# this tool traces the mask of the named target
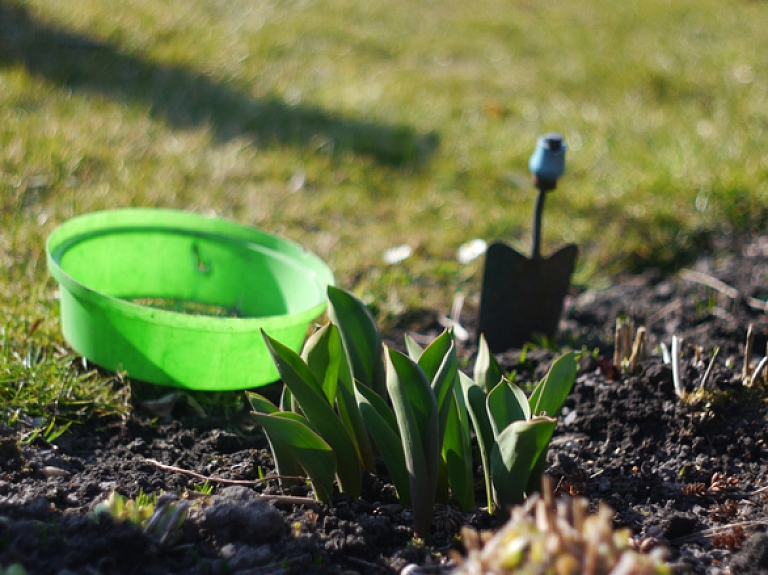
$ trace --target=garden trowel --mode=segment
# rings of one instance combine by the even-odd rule
[[[569,290],[571,276],[574,270],[578,249],[576,245],[567,245],[548,258],[542,258],[540,251],[542,215],[546,194],[556,188],[557,180],[564,172],[566,144],[560,134],[549,134],[538,139],[536,149],[528,162],[538,193],[533,221],[531,259],[527,258],[504,243],[498,242],[491,244],[487,250],[480,303],[478,333],[484,335],[490,350],[496,354],[514,348],[521,348],[525,343],[533,341],[536,335],[554,339],[563,307],[563,300]]]

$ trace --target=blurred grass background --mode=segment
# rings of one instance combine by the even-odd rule
[[[71,369],[74,380],[84,375],[58,336],[55,288],[45,269],[44,240],[54,227],[74,215],[100,209],[129,206],[162,206],[227,217],[298,241],[328,261],[342,287],[355,290],[385,318],[423,308],[447,311],[456,290],[477,302],[482,258],[464,266],[455,259],[459,245],[474,238],[505,239],[522,249],[528,245],[534,198],[526,165],[537,136],[550,131],[562,131],[569,145],[567,174],[545,208],[544,253],[566,242],[577,242],[582,251],[576,282],[588,284],[617,272],[655,266],[672,270],[709,248],[716,236],[760,234],[768,218],[768,34],[768,3],[759,1],[667,0],[436,1],[282,0],[79,0],[0,0],[0,307],[4,320],[2,386],[18,385],[30,368],[23,360],[30,346],[39,346],[43,369]],[[403,243],[413,247],[413,255],[398,265],[385,264],[382,253]],[[8,392],[0,401],[17,406],[21,397]]]

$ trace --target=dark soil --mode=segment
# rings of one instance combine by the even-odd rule
[[[754,325],[754,365],[766,352],[768,320],[755,299],[768,299],[768,242],[761,239],[728,247],[729,256],[698,261],[694,273],[667,276],[657,272],[619,279],[607,289],[585,291],[569,299],[559,343],[565,348],[586,349],[575,386],[561,417],[549,452],[548,471],[558,491],[609,503],[616,511],[615,524],[631,527],[641,548],[668,544],[675,569],[698,574],[768,572],[768,450],[765,415],[767,392],[762,382],[749,386],[742,376],[748,325]],[[275,481],[259,482],[260,474],[274,471],[264,436],[247,415],[199,418],[182,405],[170,417],[156,421],[140,409],[130,420],[93,422],[74,426],[51,445],[39,439],[27,446],[18,442],[22,428],[0,430],[0,564],[22,563],[30,574],[138,574],[395,573],[413,562],[424,572],[450,572],[446,551],[461,547],[455,535],[460,524],[491,528],[494,520],[482,510],[464,513],[439,505],[430,540],[413,542],[408,510],[399,506],[383,469],[378,476],[366,475],[360,501],[337,495],[332,507],[265,496],[311,497],[305,486],[286,493]],[[193,493],[203,481],[178,470],[255,484],[236,487],[214,482],[214,496],[200,498],[181,529],[168,541],[105,517],[93,518],[93,508],[114,490],[131,498],[142,492]],[[620,374],[612,362],[616,317],[628,317],[647,327],[648,353],[635,374]],[[541,379],[556,354],[543,348],[505,353],[499,359],[507,371],[516,370],[518,383]],[[671,369],[659,352],[659,343],[669,344],[673,334],[682,339],[681,377],[692,399],[681,401],[675,394]],[[439,334],[438,314],[420,314],[387,334],[394,346],[402,346],[402,333],[408,329],[429,337]],[[468,367],[474,365],[474,344],[464,344],[461,353]],[[716,346],[719,350],[703,390],[699,390]],[[466,310],[465,325],[472,334],[472,310]],[[715,278],[734,288],[733,293],[714,283]],[[478,502],[484,501],[479,474]]]

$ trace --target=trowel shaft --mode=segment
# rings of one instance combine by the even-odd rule
[[[542,217],[544,204],[546,193],[545,189],[540,187],[537,195],[532,230],[531,259],[536,260],[541,259],[541,235]]]

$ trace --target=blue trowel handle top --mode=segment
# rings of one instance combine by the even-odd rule
[[[553,133],[540,137],[537,141],[537,145],[535,150],[529,160],[529,168],[532,174],[540,180],[555,182],[565,172],[565,161],[566,145],[561,135]]]

